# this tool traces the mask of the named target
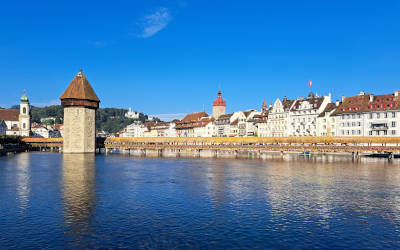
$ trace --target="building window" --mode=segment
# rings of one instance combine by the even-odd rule
[[[23,114],[26,114],[26,107],[23,107]]]
[[[392,112],[392,118],[395,118],[396,117],[396,113],[394,112]]]
[[[361,130],[358,130],[358,135],[361,135]]]
[[[391,133],[393,135],[397,134],[396,133],[396,130],[392,130]]]
[[[395,127],[396,126],[396,122],[394,121],[392,121],[392,127]]]
[[[26,124],[24,122],[23,124],[23,129],[27,128],[26,127]]]
[[[369,119],[372,119],[373,118],[373,114],[371,112],[369,115]]]
[[[369,135],[372,136],[372,131],[369,131]]]
[[[380,117],[380,113],[377,113],[376,115],[379,120]]]
[[[355,119],[355,114],[352,114],[352,119]]]
[[[383,133],[385,135],[387,135],[387,130],[384,130]]]
[[[388,113],[384,113],[384,118],[388,118]]]

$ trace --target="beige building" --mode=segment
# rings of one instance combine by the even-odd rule
[[[289,119],[289,111],[294,103],[296,101],[292,100],[288,100],[285,96],[282,101],[278,98],[270,109],[268,113],[268,119],[267,124],[266,135],[269,137],[281,137],[288,136],[288,132],[287,130]]]
[[[99,105],[100,100],[95,93],[87,79],[81,70],[74,78],[60,98],[61,104],[64,108],[64,136],[63,153],[95,153],[95,112]]]
[[[330,103],[326,106],[324,111],[320,113],[317,119],[317,136],[336,136],[336,121],[337,117],[332,115],[332,114],[336,109],[339,105],[339,104],[338,100],[336,103]]]

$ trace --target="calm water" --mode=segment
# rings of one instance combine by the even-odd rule
[[[367,159],[358,164],[339,157],[315,158],[309,160],[298,158],[288,160],[272,159],[263,161],[216,159],[151,159],[116,156],[67,155],[47,153],[25,153],[14,156],[0,158],[0,249],[52,248],[246,248],[299,249],[322,248],[365,248],[400,249],[400,162],[396,160],[391,163],[381,160]]]

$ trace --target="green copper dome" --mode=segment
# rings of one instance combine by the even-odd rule
[[[23,93],[25,94],[21,97],[20,101],[21,99],[21,102],[29,102],[29,100],[26,94],[26,92]]]

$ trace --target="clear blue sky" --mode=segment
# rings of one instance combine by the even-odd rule
[[[284,95],[291,98],[308,95],[307,81],[313,80],[313,90],[321,94],[332,93],[335,100],[342,95],[355,95],[361,90],[374,93],[391,93],[400,86],[400,1],[330,1],[326,0],[306,1],[186,1],[182,0],[158,1],[30,1],[3,1],[0,8],[0,106],[9,106],[17,103],[25,88],[32,103],[38,105],[57,103],[58,98],[81,67],[101,100],[101,107],[131,107],[148,114],[173,113],[186,113],[203,110],[211,112],[211,104],[220,86],[227,103],[227,112],[259,107],[265,97],[268,103]]]

